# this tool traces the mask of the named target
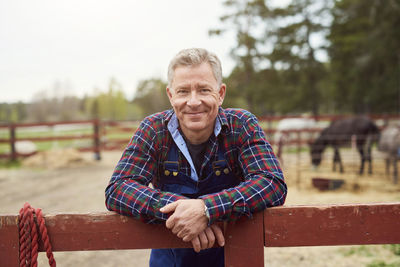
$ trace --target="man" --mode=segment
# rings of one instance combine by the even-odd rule
[[[150,266],[224,266],[223,248],[212,248],[216,240],[221,247],[225,244],[221,229],[214,223],[218,221],[233,221],[243,216],[251,217],[252,213],[260,211],[268,207],[284,204],[287,190],[282,172],[269,144],[254,115],[242,109],[221,109],[226,91],[226,85],[222,83],[222,71],[220,62],[216,55],[204,49],[184,49],[171,60],[168,70],[168,86],[166,90],[173,109],[152,115],[144,119],[128,145],[116,167],[106,191],[106,204],[108,209],[122,214],[139,218],[148,223],[165,222],[166,227],[184,241],[192,243],[193,249],[153,249],[150,258]],[[154,188],[148,187],[151,182]]]

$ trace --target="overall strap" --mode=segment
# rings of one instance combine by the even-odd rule
[[[223,173],[227,174],[231,171],[227,162],[225,158],[225,150],[223,146],[223,145],[220,144],[218,148],[217,157],[216,161],[212,162],[212,170],[215,174],[215,175],[219,176]]]
[[[172,176],[177,176],[179,171],[179,157],[178,150],[176,144],[173,143],[170,148],[167,154],[167,160],[163,162],[163,173],[165,176],[174,175]]]

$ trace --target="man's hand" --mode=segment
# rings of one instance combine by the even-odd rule
[[[173,212],[166,222],[166,227],[179,237],[183,239],[183,241],[188,242],[192,240],[198,236],[202,232],[207,228],[208,223],[208,219],[204,213],[204,209],[205,205],[203,200],[199,199],[182,199],[175,202],[168,204],[159,210],[164,213],[169,213]]]
[[[225,240],[222,232],[219,226],[217,225],[210,225],[212,226],[208,227],[196,237],[191,241],[193,248],[196,252],[200,252],[200,250],[211,248],[214,246],[215,241],[216,239],[219,246],[224,246],[225,242]]]

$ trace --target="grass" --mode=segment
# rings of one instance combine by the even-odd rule
[[[360,245],[362,246],[351,247],[350,249],[346,249],[343,253],[343,255],[347,257],[353,255],[358,254],[356,255],[361,255],[369,257],[373,256],[373,254],[370,249],[366,246],[364,245]]]
[[[400,244],[392,244],[388,245],[385,245],[385,247],[386,247],[392,251],[395,255],[400,256]]]
[[[397,261],[390,263],[386,263],[385,261],[381,261],[382,260],[378,261],[374,261],[366,266],[369,267],[399,267],[400,265],[400,260],[395,260]]]
[[[0,159],[0,169],[15,169],[20,168],[21,164],[21,161],[19,160],[12,161],[8,159]]]
[[[390,244],[386,245],[382,245],[381,247],[392,252],[394,255],[394,260],[392,259],[389,263],[384,260],[379,259],[379,260],[375,259],[370,263],[365,266],[370,267],[399,267],[400,265],[400,244]],[[343,250],[342,252],[345,257],[348,257],[353,255],[357,255],[369,257],[373,257],[375,256],[374,249],[366,245],[360,245],[362,246],[358,246],[352,247],[348,249]]]

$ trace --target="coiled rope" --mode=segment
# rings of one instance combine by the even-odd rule
[[[19,213],[19,249],[20,267],[37,267],[37,262],[39,242],[39,238],[43,241],[44,247],[51,267],[56,267],[56,263],[53,255],[52,250],[44,220],[41,209],[33,209],[29,203],[25,203],[23,209],[22,207]]]

